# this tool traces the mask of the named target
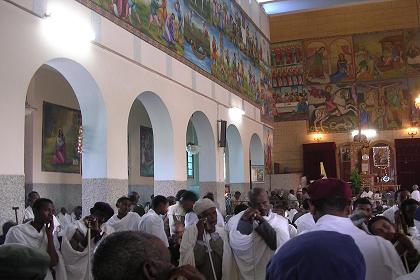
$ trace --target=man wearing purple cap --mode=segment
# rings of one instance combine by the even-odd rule
[[[352,192],[349,184],[337,179],[324,179],[313,182],[309,187],[308,191],[310,198],[310,210],[316,222],[314,227],[309,231],[317,231],[321,230],[328,231],[333,231],[348,235],[352,237],[362,253],[366,263],[366,280],[373,280],[377,279],[386,280],[391,280],[407,273],[406,272],[402,263],[392,244],[388,241],[378,237],[370,235],[356,227],[348,217],[351,211]]]

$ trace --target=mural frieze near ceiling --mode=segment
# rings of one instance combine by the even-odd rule
[[[269,41],[255,25],[234,0],[93,0],[77,0],[146,41],[185,63],[197,71],[254,104],[262,107],[262,116],[266,118],[272,118],[271,106],[272,102],[271,87],[270,47]]]
[[[359,127],[386,130],[400,129],[420,120],[420,111],[415,106],[415,99],[420,89],[420,31],[412,29],[381,32],[329,38],[322,38],[299,41],[275,43],[271,45],[273,99],[272,110],[275,121],[308,120],[309,132],[318,131],[335,133],[350,131]]]

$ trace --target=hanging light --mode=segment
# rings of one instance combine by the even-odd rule
[[[419,109],[420,111],[420,94],[415,100],[415,105],[416,109]]]
[[[37,108],[31,106],[27,100],[25,102],[25,115],[27,116],[31,115],[34,111],[37,111]]]
[[[198,154],[200,149],[201,148],[197,145],[191,144],[193,143],[188,143],[186,147],[186,151],[191,154],[194,155]]]

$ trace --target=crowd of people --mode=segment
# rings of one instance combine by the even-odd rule
[[[418,186],[414,186],[411,193],[406,189],[397,190],[394,194],[395,203],[388,208],[381,194],[374,193],[367,188],[355,197],[349,184],[340,180],[323,178],[312,182],[309,186],[287,192],[275,190],[269,194],[265,189],[256,187],[250,190],[247,197],[238,191],[231,194],[229,186],[225,190],[226,216],[216,201],[213,193],[208,193],[200,199],[193,191],[180,190],[175,197],[151,196],[151,202],[144,206],[139,203],[139,193],[133,192],[116,200],[116,213],[107,202],[96,202],[87,216],[82,217],[82,207],[76,207],[70,215],[64,207],[57,213],[53,202],[47,198],[41,198],[37,192],[29,193],[22,223],[17,225],[11,221],[3,225],[3,234],[0,239],[0,279],[61,279],[76,280],[93,279],[97,280],[164,279],[218,280],[283,279],[365,279],[398,280],[420,279],[420,215]]]

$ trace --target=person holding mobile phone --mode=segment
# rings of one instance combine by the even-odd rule
[[[217,217],[216,206],[213,201],[207,198],[197,200],[193,207],[194,212],[198,215],[198,220],[191,226],[186,228],[182,238],[180,249],[180,265],[191,265],[195,267],[209,280],[216,280],[225,279],[233,280],[237,279],[237,269],[229,243],[227,234],[223,227],[217,226]]]

